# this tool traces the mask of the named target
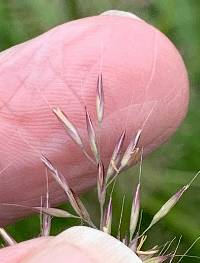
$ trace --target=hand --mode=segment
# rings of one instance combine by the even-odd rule
[[[121,242],[113,237],[98,230],[83,226],[77,226],[69,229],[54,237],[43,239],[36,239],[24,242],[14,246],[1,250],[0,258],[5,263],[13,262],[28,263],[44,263],[49,262],[49,263],[57,261],[60,263],[64,262],[83,263],[100,263],[105,262],[114,263],[118,262],[131,263],[142,263],[138,256],[125,245]],[[10,259],[6,261],[5,258]]]
[[[0,224],[5,225],[31,212],[14,206],[6,206],[5,203],[20,204],[31,207],[40,205],[41,196],[45,195],[46,189],[45,167],[40,160],[41,154],[45,154],[60,171],[66,176],[72,188],[79,193],[96,184],[96,168],[84,156],[77,145],[73,143],[51,111],[52,107],[60,107],[77,127],[84,141],[88,147],[86,130],[84,106],[86,105],[95,123],[96,117],[95,113],[96,85],[98,75],[102,72],[105,96],[105,116],[101,131],[101,153],[104,163],[108,163],[117,139],[125,128],[127,132],[126,145],[139,128],[143,129],[140,143],[144,150],[145,155],[167,140],[179,125],[186,113],[188,102],[188,83],[187,74],[182,59],[175,48],[166,37],[154,28],[143,21],[135,18],[114,15],[91,17],[71,22],[55,28],[37,38],[0,53],[0,146],[1,156],[0,165],[1,169],[0,198],[0,210]],[[31,249],[48,243],[42,238],[14,247],[1,250],[0,256],[4,254],[8,260],[13,254],[13,250],[22,255]],[[50,180],[50,194],[52,206],[61,203],[66,198],[62,191],[54,182]],[[67,256],[71,257],[73,249],[68,251]]]

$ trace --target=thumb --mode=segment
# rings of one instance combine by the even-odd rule
[[[141,260],[137,257],[133,251],[132,251],[121,242],[113,237],[98,230],[93,229],[86,227],[81,226],[79,227],[74,227],[67,230],[57,236],[46,239],[37,239],[19,244],[5,249],[0,250],[0,259],[4,259],[3,263],[13,263],[17,262],[24,263],[34,263],[38,262],[43,263],[44,262],[52,263],[56,261],[60,263],[68,262],[79,263],[103,263],[101,262],[116,263],[120,262],[129,263],[141,263]],[[14,258],[12,252],[17,251],[18,256]]]
[[[105,111],[103,124],[100,131],[100,148],[103,161],[107,165],[110,159],[116,141],[122,131],[126,130],[126,145],[139,128],[143,128],[140,144],[144,149],[144,154],[151,152],[170,137],[179,125],[186,113],[188,102],[188,80],[184,64],[178,52],[168,39],[159,31],[145,22],[128,16],[122,16],[115,13],[115,15],[105,15],[86,18],[61,25],[34,39],[5,51],[0,54],[0,146],[1,155],[0,164],[1,170],[0,203],[12,203],[39,207],[41,196],[46,193],[45,170],[40,160],[41,154],[45,154],[53,163],[67,178],[70,186],[79,193],[94,185],[96,181],[96,168],[83,155],[78,147],[69,139],[51,111],[52,107],[60,107],[77,127],[88,149],[88,141],[86,133],[85,115],[84,106],[86,105],[95,124],[96,117],[95,108],[97,76],[102,72],[105,97]],[[28,212],[21,209],[1,206],[0,224],[7,224],[20,217],[24,216]],[[56,205],[65,199],[64,195],[54,182],[50,181],[50,188],[51,204]]]

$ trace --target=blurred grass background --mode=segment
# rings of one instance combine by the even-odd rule
[[[143,216],[143,228],[147,226],[154,214],[166,200],[184,184],[188,182],[200,168],[199,162],[200,144],[199,140],[200,130],[200,109],[199,105],[200,97],[199,91],[200,75],[200,61],[199,57],[200,53],[200,0],[103,0],[99,1],[95,0],[55,0],[51,1],[47,0],[2,0],[0,3],[0,51],[36,36],[57,25],[74,19],[97,14],[109,9],[118,9],[135,13],[157,27],[163,32],[173,41],[180,51],[188,68],[191,85],[191,96],[189,113],[184,123],[170,141],[155,152],[144,161],[143,166],[142,184],[143,188],[142,205],[144,209]],[[162,244],[176,236],[178,238],[183,236],[179,252],[183,253],[200,234],[200,180],[198,179],[187,193],[183,197],[180,203],[174,208],[172,212],[149,232],[149,238],[147,241],[146,248],[155,244]],[[128,211],[131,205],[132,194],[138,173],[138,168],[135,167],[121,177],[117,185],[117,189],[114,198],[114,207],[115,221],[113,231],[116,231],[119,218],[121,202],[124,194],[126,194],[125,210],[123,222],[125,228],[128,223]],[[12,234],[17,241],[25,240],[39,234],[39,221],[38,216],[33,216],[8,227],[8,231]],[[83,198],[94,217],[98,216],[98,204],[94,202],[94,190],[84,195]],[[62,220],[54,220],[52,232],[54,234],[75,223],[70,220]],[[200,243],[197,243],[192,249],[190,255],[200,256]],[[200,262],[200,259],[184,258],[182,262]]]

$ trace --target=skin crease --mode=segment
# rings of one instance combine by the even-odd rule
[[[107,164],[117,139],[123,130],[127,129],[126,145],[139,128],[143,128],[140,144],[144,149],[145,155],[156,148],[170,137],[180,124],[186,113],[188,104],[188,80],[184,64],[178,52],[168,39],[156,29],[143,21],[127,17],[113,16],[96,16],[70,22],[57,27],[34,39],[5,51],[0,54],[0,89],[1,93],[0,104],[0,152],[1,156],[0,165],[1,172],[0,177],[0,225],[5,225],[31,212],[32,211],[4,205],[8,203],[35,206],[40,205],[41,196],[45,195],[46,189],[45,169],[40,160],[41,154],[45,154],[53,163],[67,178],[69,183],[74,190],[79,193],[94,185],[96,180],[96,167],[85,158],[78,147],[70,139],[61,125],[51,111],[52,107],[59,106],[76,125],[89,151],[85,121],[84,105],[86,105],[96,126],[95,102],[96,96],[96,85],[98,74],[102,73],[103,77],[105,97],[105,115],[104,122],[100,131],[100,144],[102,159]],[[67,198],[54,181],[50,179],[50,190],[51,204],[55,205],[62,202]]]

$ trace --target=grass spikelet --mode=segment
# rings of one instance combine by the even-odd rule
[[[96,136],[93,126],[91,118],[88,112],[86,107],[85,106],[86,119],[87,129],[89,141],[92,152],[96,160],[97,164],[99,163],[100,157],[98,149],[97,139]]]
[[[83,220],[93,227],[94,227],[94,225],[91,220],[89,214],[86,209],[85,207],[79,198],[73,191],[69,186],[65,178],[62,174],[59,174],[57,170],[46,157],[42,156],[41,159],[42,161],[50,171],[53,177],[66,193],[71,205],[75,211],[80,217]]]
[[[101,73],[98,77],[97,84],[97,88],[96,105],[97,118],[98,120],[100,126],[103,120],[104,112],[104,97],[103,84],[103,80],[102,75]]]
[[[102,162],[101,161],[98,165],[98,175],[97,182],[98,198],[99,202],[103,205],[105,201],[106,188],[105,175],[105,171],[104,166]]]
[[[104,166],[102,162],[101,161],[98,165],[98,172],[97,185],[98,199],[100,207],[100,229],[104,228],[103,227],[104,210],[104,206],[106,194],[106,186],[105,175],[105,171]]]
[[[185,186],[181,189],[166,202],[161,208],[154,216],[152,221],[151,224],[152,225],[156,224],[156,223],[169,213],[169,212],[177,203],[183,194],[188,188],[188,186]]]
[[[183,236],[181,236],[178,241],[178,243],[172,256],[171,257],[170,262],[168,263],[172,263],[172,261],[173,261],[175,257],[180,244],[182,237]]]
[[[123,131],[118,140],[116,144],[110,161],[107,171],[106,178],[107,183],[108,181],[116,172],[118,168],[117,167],[119,163],[120,159],[121,152],[123,145],[125,137],[126,131]]]
[[[167,201],[154,216],[149,226],[145,232],[148,230],[159,221],[168,214],[171,209],[175,206],[183,194],[188,188],[188,186],[184,186]]]
[[[72,140],[79,146],[83,153],[89,161],[96,165],[96,163],[90,156],[85,149],[84,145],[83,144],[81,136],[80,136],[78,131],[74,124],[68,119],[64,112],[59,109],[61,108],[53,108],[53,112],[61,123],[62,123],[65,128],[65,129]]]
[[[52,208],[40,207],[33,207],[33,210],[35,210],[39,212],[43,212],[42,213],[52,217],[65,218],[81,218],[79,217],[74,215],[64,210],[56,208]]]
[[[154,216],[149,226],[144,232],[143,234],[145,233],[154,225],[169,213],[171,210],[177,203],[180,199],[184,192],[191,186],[192,182],[196,179],[200,172],[198,172],[191,181],[190,183],[184,186],[169,199],[160,209]]]
[[[0,228],[0,235],[4,241],[8,246],[11,246],[17,244],[17,242],[8,234],[4,228]]]
[[[76,144],[82,148],[84,148],[82,140],[79,134],[77,129],[76,128],[73,124],[67,117],[63,111],[59,108],[53,108],[53,112],[61,123],[62,123],[66,130],[68,134]]]
[[[123,156],[121,161],[120,168],[121,170],[127,167],[132,163],[133,159],[138,152],[138,148],[137,145],[138,145],[142,130],[140,128],[137,133],[135,137],[131,141],[128,146]]]
[[[103,231],[108,234],[111,234],[112,220],[112,199],[110,196],[109,202],[104,214],[104,220],[103,227]]]
[[[175,237],[170,241],[166,242],[163,247],[160,251],[159,255],[165,255],[172,245],[173,243],[176,239],[176,237]]]
[[[127,164],[127,167],[129,167],[135,164],[139,161],[141,152],[141,149],[138,147],[137,147],[133,150],[132,155]]]
[[[74,207],[77,207],[78,214],[82,219],[84,221],[88,224],[94,228],[96,228],[96,227],[93,223],[88,212],[86,208],[76,193],[71,189],[70,188],[71,194],[73,197],[74,203]]]
[[[140,187],[141,189],[140,182],[137,186],[136,191],[134,197],[134,201],[133,199],[132,206],[130,220],[130,230],[129,228],[130,234],[130,241],[132,240],[133,236],[133,235],[135,232],[138,222],[139,215],[140,211]]]

